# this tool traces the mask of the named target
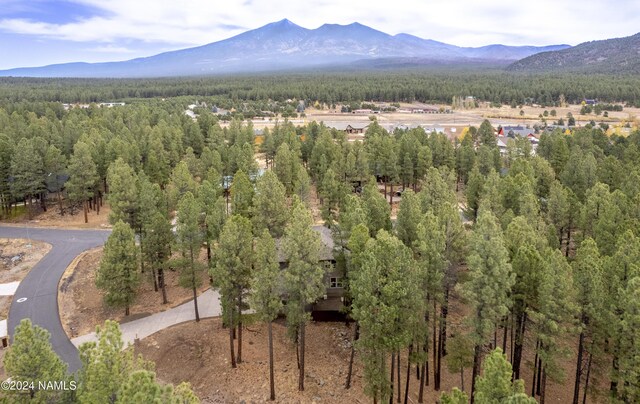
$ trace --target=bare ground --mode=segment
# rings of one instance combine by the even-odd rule
[[[190,382],[195,391],[204,403],[259,403],[268,401],[269,389],[267,339],[266,325],[258,323],[246,325],[243,334],[243,363],[232,369],[229,358],[229,331],[222,328],[220,318],[180,324],[161,331],[140,341],[136,346],[136,351],[155,363],[158,377],[165,382],[177,384],[184,381]],[[285,322],[281,319],[274,323],[274,338],[276,403],[359,403],[372,402],[363,392],[363,370],[357,354],[354,369],[353,386],[348,390],[344,388],[349,358],[352,329],[341,322],[310,322],[307,329],[305,392],[297,391],[298,373],[294,346],[287,336]],[[553,403],[570,403],[573,392],[573,376],[575,361],[571,359],[561,364],[567,376],[562,384],[547,381],[547,401]],[[449,391],[454,387],[460,387],[460,374],[448,372],[445,359],[442,368],[441,391],[434,391],[433,382],[425,389],[425,403],[435,403],[442,391]],[[535,342],[527,341],[522,366],[521,377],[525,382],[526,391],[530,394],[532,373],[533,349]],[[451,305],[450,318],[450,329],[461,327],[467,308],[454,299]],[[417,403],[419,385],[416,375],[415,367],[411,367],[409,403]],[[406,380],[406,352],[401,357],[402,395]],[[465,372],[465,390],[469,391],[472,370],[468,368]],[[573,346],[577,339],[572,336],[567,341],[567,346]],[[587,402],[598,402],[589,397]]]
[[[17,224],[35,227],[51,227],[63,229],[99,229],[112,228],[108,221],[110,209],[106,201],[101,208],[99,214],[95,211],[89,211],[87,217],[89,222],[84,224],[84,215],[82,209],[78,209],[72,214],[68,212],[63,215],[61,215],[57,205],[49,204],[46,212],[39,212],[34,214],[30,220],[26,214],[10,220],[6,220],[3,224]]]
[[[150,270],[142,275],[142,281],[134,304],[130,309],[129,317],[124,317],[124,309],[115,309],[107,307],[103,300],[104,293],[95,286],[95,279],[102,255],[103,249],[100,247],[81,254],[69,267],[65,272],[59,284],[58,302],[62,325],[69,337],[74,338],[95,331],[96,326],[102,324],[108,319],[115,320],[119,322],[129,321],[169,309],[192,299],[192,290],[180,287],[178,281],[179,276],[178,271],[165,270],[166,289],[169,303],[163,306],[161,292],[155,292]],[[208,276],[205,270],[202,274],[202,285],[199,292],[205,291],[209,286]]]

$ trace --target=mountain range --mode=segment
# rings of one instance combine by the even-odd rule
[[[348,66],[365,67],[387,66],[395,63],[414,64],[423,66],[448,64],[473,65],[484,64],[506,66],[516,61],[542,52],[551,53],[568,49],[570,45],[555,45],[542,47],[493,45],[474,48],[456,46],[407,34],[390,35],[358,23],[346,25],[325,24],[316,29],[307,29],[284,19],[224,40],[197,47],[162,53],[154,56],[118,62],[98,63],[69,63],[29,68],[19,68],[0,71],[0,76],[59,77],[159,77],[265,72],[270,71]]]
[[[586,42],[573,47],[552,52],[544,52],[529,56],[510,65],[507,69],[511,71],[540,72],[548,71],[559,72],[581,72],[613,74],[618,73],[640,73],[640,33],[628,37]]]

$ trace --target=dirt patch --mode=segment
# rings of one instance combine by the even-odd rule
[[[177,384],[184,381],[190,382],[195,391],[204,403],[234,403],[239,402],[254,403],[267,402],[269,393],[267,338],[266,326],[256,323],[247,325],[243,334],[243,362],[235,369],[230,368],[228,330],[222,328],[220,318],[180,324],[161,331],[140,341],[136,346],[136,351],[155,363],[158,377],[165,382]],[[297,391],[298,374],[294,347],[287,335],[284,320],[278,320],[274,325],[275,378],[277,403],[367,403],[372,401],[363,392],[363,368],[356,354],[351,390],[344,387],[348,366],[352,329],[343,323],[311,322],[307,328],[305,392]],[[547,381],[547,401],[555,403],[570,403],[573,392],[573,375],[575,363],[575,355],[562,364],[567,377],[562,385]],[[441,391],[433,391],[433,367],[430,373],[431,383],[425,390],[425,403],[433,403],[437,401],[443,391],[449,391],[454,387],[460,387],[460,374],[448,372],[445,361],[442,367]],[[526,341],[521,376],[525,382],[526,390],[530,394],[531,384],[534,341]],[[457,301],[454,292],[449,315],[450,327],[460,329],[468,309]],[[419,387],[415,367],[411,368],[409,402],[416,403]],[[402,395],[406,381],[406,351],[401,355]],[[465,391],[470,389],[471,369],[465,369]],[[570,347],[578,339],[571,336],[566,342]],[[598,402],[589,397],[587,402]]]
[[[179,276],[178,272],[169,270],[165,272],[166,286],[169,304],[163,305],[161,293],[154,290],[153,282],[150,270],[145,272],[134,304],[130,309],[130,315],[125,318],[123,309],[115,309],[107,307],[103,300],[104,293],[95,286],[95,278],[102,256],[103,248],[99,247],[88,251],[80,255],[66,270],[59,284],[58,302],[62,325],[69,337],[74,338],[95,331],[95,327],[108,319],[125,322],[169,309],[192,299],[192,291],[179,286],[178,280]],[[203,286],[199,289],[200,293],[206,290],[209,286],[208,276],[205,271],[202,275]]]
[[[38,241],[23,239],[14,239],[0,238],[0,284],[21,281],[28,273],[34,265],[38,262],[52,249],[50,244]],[[6,319],[8,315],[9,310],[12,299],[12,296],[0,296],[0,319]]]
[[[76,209],[72,215],[67,209],[67,213],[61,215],[59,210],[56,205],[49,206],[46,212],[34,213],[30,221],[25,214],[12,219],[6,220],[5,223],[10,224],[19,224],[37,227],[52,227],[64,229],[98,229],[111,228],[108,219],[110,208],[106,202],[101,206],[99,215],[95,210],[87,212],[88,223],[84,223],[84,215],[82,209]]]

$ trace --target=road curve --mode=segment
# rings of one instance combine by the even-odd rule
[[[103,245],[111,231],[99,230],[65,230],[41,228],[13,227],[0,226],[0,238],[17,238],[30,239],[47,242],[52,245],[51,250],[35,265],[21,282],[13,298],[8,319],[8,330],[10,335],[22,319],[29,318],[34,323],[48,330],[51,335],[51,343],[55,351],[68,365],[68,372],[74,372],[79,369],[81,365],[76,347],[72,344],[61,325],[57,299],[58,284],[65,270],[75,257],[85,250]]]

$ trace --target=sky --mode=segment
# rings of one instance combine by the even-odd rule
[[[284,18],[306,28],[316,28],[325,23],[347,24],[358,22],[390,34],[406,33],[459,46],[481,46],[496,43],[511,45],[525,45],[578,44],[586,41],[633,35],[640,31],[640,0],[448,0],[225,0],[0,0],[0,69],[37,66],[70,62],[98,62],[124,60],[215,42]]]

